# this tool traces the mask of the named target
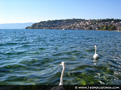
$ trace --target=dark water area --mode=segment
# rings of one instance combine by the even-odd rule
[[[11,29],[7,30],[3,29],[5,30],[0,30],[0,85],[58,85],[60,80],[60,76],[62,68],[63,67],[59,65],[63,60],[66,64],[66,68],[65,70],[63,79],[64,85],[121,85],[121,32],[107,31],[100,31],[78,30],[33,30],[35,29],[28,30],[22,29],[24,30]],[[93,60],[94,50],[94,45],[97,45],[97,52],[100,56],[101,57],[97,60]]]

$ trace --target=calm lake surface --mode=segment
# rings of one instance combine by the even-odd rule
[[[64,74],[64,85],[121,85],[121,32],[107,31],[100,31],[78,30],[39,30],[41,29],[35,30],[24,30],[26,29],[21,30],[9,29],[7,30],[3,29],[5,30],[0,30],[0,85],[39,85],[58,85],[60,80],[60,76],[62,68],[63,67],[59,65],[63,60],[66,64],[66,68]],[[94,49],[94,45],[97,45],[97,52],[100,56],[101,57],[97,60],[93,60]]]

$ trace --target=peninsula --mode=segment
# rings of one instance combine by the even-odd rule
[[[26,27],[26,29],[60,29],[65,30],[69,29],[74,30],[117,30],[121,31],[121,19],[88,19],[90,20],[82,19],[64,19],[60,20],[53,20],[43,21],[36,23],[35,23],[30,26]]]

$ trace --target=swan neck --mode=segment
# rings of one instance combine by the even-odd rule
[[[63,85],[63,76],[65,68],[64,64],[63,67],[62,65],[63,69],[61,73],[60,81],[59,85]]]
[[[96,53],[97,48],[95,46],[95,55]]]

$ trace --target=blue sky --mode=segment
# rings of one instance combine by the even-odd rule
[[[32,22],[36,22],[48,20],[65,19],[77,18],[88,19],[94,19],[111,18],[121,19],[121,0],[0,0],[0,23],[15,23]]]

